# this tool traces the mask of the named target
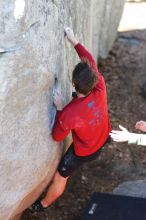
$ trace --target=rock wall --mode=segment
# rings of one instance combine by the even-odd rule
[[[51,128],[55,112],[52,97],[53,88],[56,82],[61,86],[65,99],[65,105],[70,99],[72,90],[71,85],[71,75],[74,65],[79,61],[73,49],[70,45],[64,38],[64,27],[71,26],[77,34],[79,40],[85,44],[93,53],[96,59],[100,56],[106,56],[116,35],[117,27],[123,10],[124,0],[90,0],[69,1],[55,0],[0,0],[0,68],[0,141],[1,139],[0,149],[0,220],[7,220],[12,219],[30,205],[39,195],[49,182],[55,171],[62,153],[63,149],[61,145],[53,141],[51,137]]]
[[[113,194],[128,196],[143,198],[146,198],[146,181],[144,178],[143,180],[139,180],[129,181],[124,182],[120,184],[113,190]]]
[[[127,2],[138,3],[146,2],[146,0],[127,0]]]

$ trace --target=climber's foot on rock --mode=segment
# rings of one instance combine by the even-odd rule
[[[52,205],[52,203],[56,201],[62,194],[64,191],[64,187],[65,189],[64,185],[61,189],[60,187],[60,190],[56,189],[54,185],[49,191],[46,196],[41,202],[42,207],[44,207],[44,209],[45,209],[51,205]]]
[[[44,208],[47,208],[49,206],[60,197],[63,193],[65,189],[68,177],[63,177],[58,173],[60,172],[56,172],[56,173],[52,182],[52,183],[49,188],[47,192],[45,197],[42,199],[41,203]]]

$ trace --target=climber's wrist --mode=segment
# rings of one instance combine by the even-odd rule
[[[73,46],[75,46],[80,42],[76,39],[73,39],[71,42]]]
[[[62,111],[63,109],[63,105],[60,105],[56,106],[57,111]]]

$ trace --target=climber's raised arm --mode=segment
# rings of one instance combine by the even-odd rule
[[[91,53],[78,41],[75,37],[72,29],[68,27],[65,30],[66,35],[68,39],[74,47],[76,50],[81,60],[81,61],[88,60],[92,67],[97,73],[98,71],[97,67],[96,62]]]
[[[73,30],[71,28],[67,27],[65,30],[65,31],[67,38],[71,43],[74,47],[78,55],[81,60],[81,61],[86,62],[86,61],[89,62],[90,65],[93,70],[97,75],[98,79],[98,83],[97,84],[99,88],[101,87],[102,89],[104,82],[103,77],[99,71],[97,67],[96,62],[94,58],[90,52],[78,41],[74,35]]]

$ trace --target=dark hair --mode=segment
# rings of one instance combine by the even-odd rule
[[[91,66],[88,60],[83,60],[82,62],[78,63],[75,67],[73,71],[72,78],[72,82],[74,83],[76,91],[85,95],[86,95],[94,88],[97,83],[97,75]]]

